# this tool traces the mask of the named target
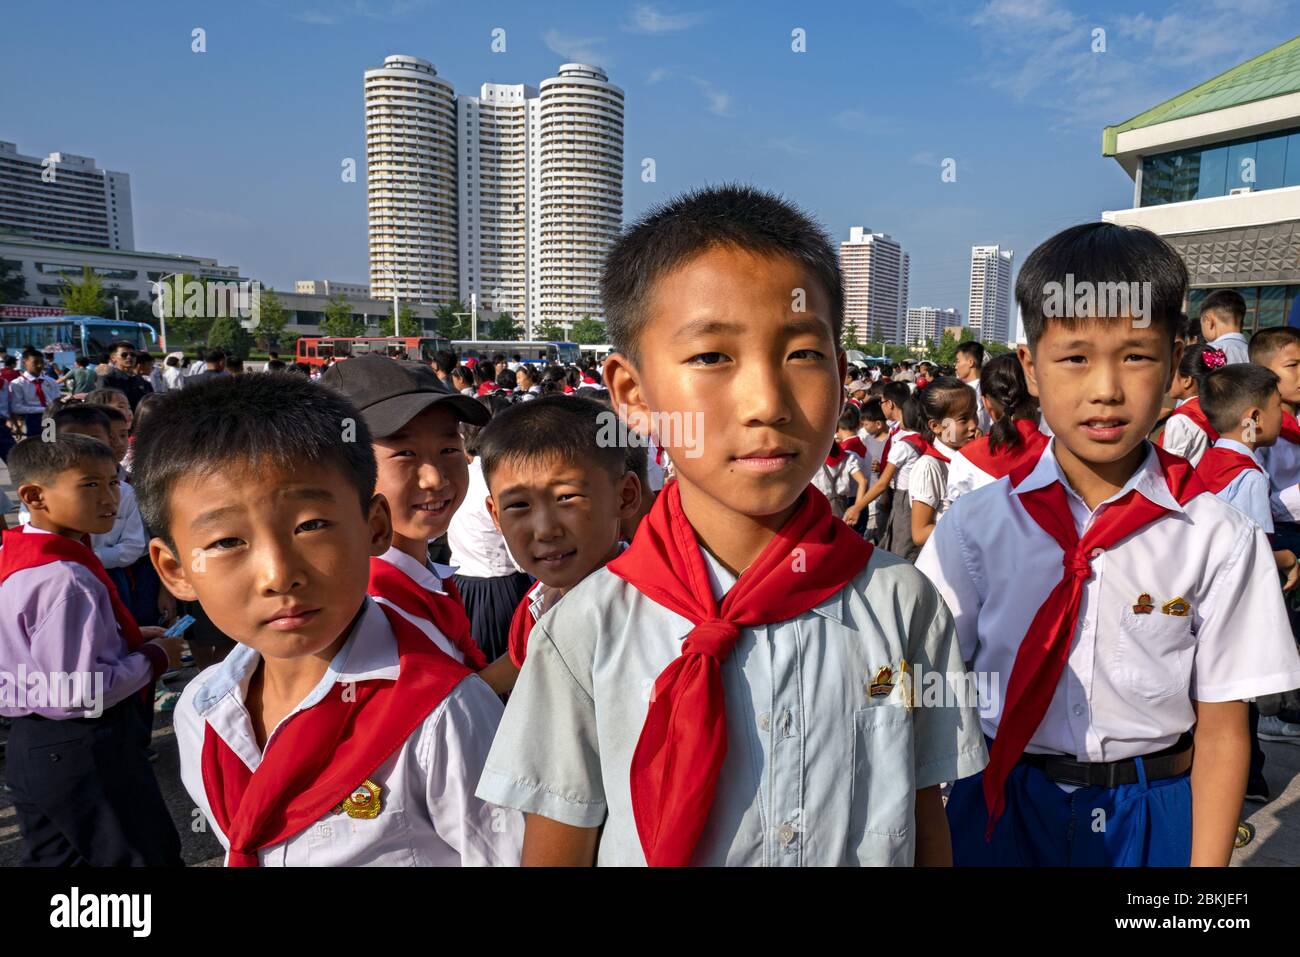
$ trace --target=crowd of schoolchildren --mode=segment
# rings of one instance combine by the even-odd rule
[[[1287,596],[1300,577],[1300,330],[1281,326],[1242,336],[1243,304],[1232,291],[1213,294],[1186,320],[1187,273],[1176,252],[1151,232],[1097,222],[1051,236],[1023,264],[1016,289],[1027,343],[992,358],[975,341],[960,344],[953,369],[929,362],[849,367],[840,348],[844,301],[837,255],[820,227],[780,197],[730,185],[677,196],[628,228],[608,256],[601,287],[612,356],[571,368],[441,353],[429,365],[369,355],[306,370],[232,376],[216,355],[183,381],[131,397],[129,371],[73,403],[29,402],[41,357],[24,357],[23,385],[10,384],[11,414],[31,417],[7,462],[24,514],[0,547],[0,670],[94,673],[103,684],[98,708],[0,701],[9,726],[5,769],[29,864],[180,864],[180,844],[146,753],[160,684],[181,666],[185,642],[201,668],[173,706],[182,784],[224,847],[227,865],[1227,865],[1245,800],[1268,800],[1259,739],[1300,743],[1300,663]],[[1074,286],[1141,283],[1147,309],[1057,314],[1044,297],[1069,275]],[[140,527],[121,556],[106,539],[128,513]],[[162,629],[186,612],[200,621],[183,639]]]

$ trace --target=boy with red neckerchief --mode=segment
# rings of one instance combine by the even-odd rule
[[[1282,423],[1278,441],[1273,446],[1260,450],[1259,457],[1270,479],[1272,513],[1275,523],[1275,544],[1300,554],[1300,426],[1294,417],[1300,402],[1300,329],[1286,326],[1263,329],[1253,335],[1250,345],[1250,361],[1268,369],[1279,377],[1278,390],[1281,397]]]
[[[623,554],[579,583],[532,628],[527,658],[479,786],[480,797],[527,812],[524,864],[688,865],[944,864],[950,856],[938,785],[978,770],[985,756],[972,708],[912,696],[912,675],[925,670],[965,678],[950,620],[937,596],[911,566],[873,547],[832,516],[824,496],[808,484],[830,448],[840,410],[845,359],[838,347],[843,303],[837,258],[822,230],[786,202],[749,187],[723,187],[687,194],[655,210],[623,236],[606,261],[602,292],[614,353],[604,368],[613,404],[634,428],[655,430],[677,471]]]
[[[180,866],[180,842],[144,751],[152,717],[153,681],[179,662],[181,639],[162,637],[162,628],[138,626],[88,542],[91,535],[104,533],[113,525],[118,505],[117,460],[110,448],[94,437],[61,432],[52,441],[30,438],[16,445],[7,464],[29,518],[28,524],[4,532],[0,558],[0,670],[10,676],[27,674],[23,698],[2,703],[0,713],[12,721],[7,744],[7,774],[23,844],[23,864],[40,866]]]
[[[947,804],[957,865],[1227,865],[1245,790],[1250,748],[1245,700],[1300,684],[1300,661],[1288,628],[1268,541],[1258,525],[1208,492],[1188,462],[1146,442],[1180,355],[1173,337],[1187,282],[1186,268],[1172,247],[1145,229],[1097,223],[1071,227],[1033,251],[1018,276],[1017,295],[1029,344],[1018,350],[1027,381],[1054,436],[1038,458],[954,502],[917,562],[952,608],[966,660],[997,683],[996,701],[980,717],[991,743],[989,765],[980,776],[956,782]],[[1051,295],[1071,279],[1075,288],[1141,288],[1141,312],[1063,317]]]
[[[239,643],[223,662],[206,669],[187,686],[174,712],[183,783],[226,849],[229,866],[468,865],[517,863],[522,821],[477,801],[472,792],[500,716],[501,701],[482,680],[400,611],[366,596],[371,560],[389,549],[392,533],[389,502],[376,492],[376,463],[362,414],[340,394],[288,372],[252,376],[220,377],[167,395],[136,438],[133,477],[142,513],[156,536],[150,543],[151,560],[168,590],[182,600],[199,602],[219,630]]]

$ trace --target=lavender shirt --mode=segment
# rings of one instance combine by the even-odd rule
[[[157,647],[130,653],[115,621],[106,589],[87,568],[72,562],[58,561],[17,571],[0,585],[0,716],[17,717],[34,714],[53,719],[95,717],[139,690],[166,667],[165,653]],[[52,534],[25,524],[24,534]]]

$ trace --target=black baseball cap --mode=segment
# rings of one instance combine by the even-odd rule
[[[416,416],[434,404],[445,403],[460,421],[479,426],[487,425],[491,417],[487,408],[473,398],[451,390],[441,381],[430,367],[417,362],[394,359],[379,355],[364,355],[334,363],[320,376],[320,383],[342,394],[356,404],[373,438],[383,438],[399,431]]]

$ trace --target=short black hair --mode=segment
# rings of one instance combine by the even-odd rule
[[[28,483],[44,484],[54,481],[60,473],[92,460],[109,462],[116,465],[117,460],[110,447],[97,439],[79,434],[60,434],[56,431],[53,441],[45,441],[40,437],[33,436],[20,441],[11,451],[7,462],[11,480],[15,488]]]
[[[204,353],[203,358],[206,363],[213,364],[218,364],[224,362],[226,358],[226,354],[223,350],[216,348],[208,351]]]
[[[457,364],[457,358],[455,352],[448,350],[438,350],[433,353],[432,360],[434,366],[438,369],[445,373],[449,373]]]
[[[137,351],[135,344],[127,339],[120,339],[110,342],[108,351],[110,356],[114,353],[123,348],[127,349],[134,353]]]
[[[497,374],[496,379],[497,383],[502,389],[513,391],[517,386],[517,380],[516,373],[508,368],[503,368]]]
[[[860,422],[873,421],[884,422],[886,418],[880,404],[879,399],[875,398],[871,398],[864,403],[860,411]]]
[[[842,410],[838,420],[837,427],[840,429],[855,431],[860,427],[861,421],[861,416],[859,410],[854,406],[850,404],[846,404]]]
[[[807,270],[824,289],[830,305],[829,319],[836,344],[840,341],[845,303],[838,256],[826,232],[813,218],[782,197],[745,185],[731,184],[689,191],[653,208],[624,231],[606,258],[601,285],[607,335],[612,348],[637,362],[639,341],[647,319],[646,309],[654,284],[675,268],[716,246],[728,246],[762,255],[789,257]]]
[[[266,365],[266,371],[282,371],[287,367],[284,361],[277,358],[275,359],[269,359]]]
[[[257,375],[215,377],[164,395],[135,438],[132,462],[132,484],[145,525],[175,550],[170,523],[169,496],[176,483],[186,477],[207,475],[228,469],[243,460],[255,468],[268,464],[285,469],[311,463],[337,466],[355,493],[364,515],[374,494],[377,470],[369,431],[356,407],[343,395],[294,374],[274,372]]]
[[[8,353],[4,358],[3,362],[6,367],[11,367],[16,366],[18,358]]]
[[[1212,427],[1219,433],[1226,433],[1240,427],[1242,413],[1252,406],[1264,407],[1277,391],[1279,377],[1267,368],[1249,363],[1235,363],[1223,367],[1203,377],[1200,382],[1200,404]]]
[[[74,360],[74,364],[80,367],[87,367],[89,364],[89,360],[83,355],[78,355]]]
[[[1130,284],[1140,284],[1149,290],[1147,319],[1163,327],[1172,345],[1188,283],[1188,270],[1176,251],[1160,236],[1141,227],[1095,222],[1072,226],[1047,239],[1030,254],[1021,269],[1016,282],[1016,296],[1029,348],[1035,348],[1050,320],[1072,327],[1098,321],[1114,321],[1125,317],[1105,315],[1103,310],[1094,318],[1047,314],[1048,302],[1057,297],[1061,288],[1092,289],[1098,294],[1108,290],[1123,291],[1127,299]]]
[[[104,406],[75,403],[62,407],[48,418],[54,423],[56,436],[65,426],[77,426],[103,429],[106,434],[111,434],[112,419],[108,413],[113,411],[120,418],[125,418],[119,410]]]
[[[907,382],[892,380],[886,383],[882,392],[883,398],[893,403],[901,409],[912,392]]]
[[[982,369],[985,359],[985,350],[983,344],[976,340],[968,340],[959,343],[956,349],[956,354],[967,355],[975,364],[977,369]]]
[[[97,388],[86,394],[84,402],[91,405],[111,407],[108,402],[113,395],[120,396],[123,400],[129,400],[125,392],[120,389],[108,387]]]
[[[1266,365],[1281,350],[1289,345],[1300,345],[1300,329],[1290,326],[1267,327],[1258,331],[1251,337],[1248,348],[1249,359],[1253,364]]]
[[[629,430],[624,431],[615,412],[593,400],[578,396],[550,395],[513,405],[495,416],[479,435],[477,445],[485,481],[490,485],[492,474],[504,462],[526,463],[548,461],[555,458],[576,465],[597,464],[616,481],[629,470],[627,448],[636,440]],[[606,441],[620,436],[627,436],[629,441]]]
[[[1247,310],[1245,301],[1241,294],[1234,289],[1220,289],[1213,292],[1206,297],[1200,306],[1199,315],[1203,316],[1208,312],[1226,313],[1231,319],[1233,325],[1240,327],[1245,317]]]

